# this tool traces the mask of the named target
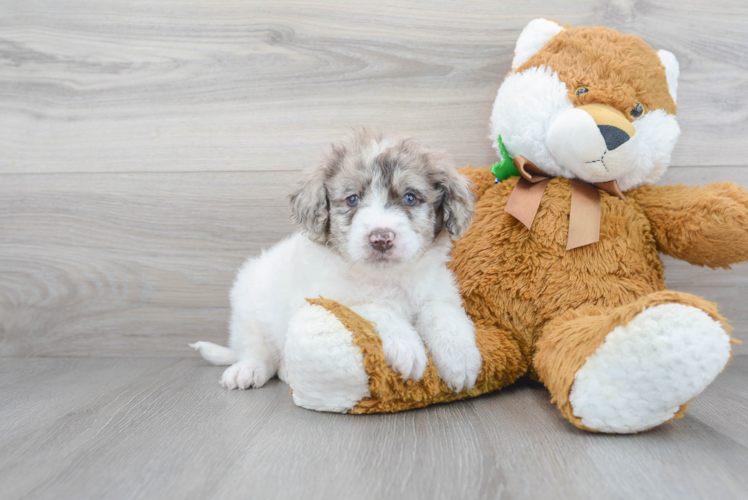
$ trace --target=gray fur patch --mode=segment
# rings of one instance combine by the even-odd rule
[[[329,245],[340,252],[345,245],[357,210],[377,200],[393,210],[401,210],[406,214],[414,230],[423,236],[423,242],[431,242],[445,228],[453,239],[458,239],[468,228],[474,217],[474,197],[465,178],[459,175],[451,158],[443,152],[433,151],[415,139],[368,129],[358,129],[325,149],[320,160],[302,173],[302,179],[290,195],[292,219],[307,236],[316,241]],[[412,207],[406,205],[402,199],[409,193],[415,195],[419,202]],[[359,196],[359,205],[351,208],[346,200],[353,195]]]

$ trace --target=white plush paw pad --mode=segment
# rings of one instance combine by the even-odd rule
[[[575,415],[589,428],[609,433],[630,433],[646,430],[671,419],[681,406],[696,396],[714,380],[729,360],[731,350],[729,337],[720,324],[699,308],[673,303],[647,308],[624,326],[616,327],[576,374],[569,399]]]
[[[369,379],[363,365],[363,355],[360,348],[353,343],[352,335],[334,315],[320,306],[307,303],[296,312],[290,321],[285,348],[285,361],[287,381],[293,390],[293,398],[296,405],[318,411],[345,412],[351,409],[363,398],[369,396]]]
[[[241,361],[232,365],[224,371],[223,375],[220,382],[222,386],[231,389],[247,389],[251,387],[256,388],[262,387],[272,375],[271,367],[266,363],[254,361]]]
[[[386,361],[393,370],[401,375],[405,379],[409,379],[417,381],[422,378],[428,363],[428,359],[424,345],[418,336],[415,333],[412,340],[408,338],[391,337],[386,343],[382,342]]]

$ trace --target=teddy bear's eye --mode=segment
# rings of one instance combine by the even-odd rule
[[[584,86],[577,88],[575,92],[576,96],[579,97],[583,94],[584,94],[590,91],[589,90],[587,87],[582,87]]]
[[[644,113],[644,107],[641,103],[637,103],[632,109],[630,113],[631,117],[636,119],[637,118],[641,117]]]

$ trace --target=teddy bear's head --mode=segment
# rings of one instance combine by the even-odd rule
[[[523,155],[548,174],[592,182],[617,181],[623,191],[642,185],[656,182],[669,164],[671,154],[680,132],[676,118],[676,97],[679,66],[673,54],[664,50],[656,51],[639,38],[602,27],[586,28],[569,28],[545,19],[536,19],[528,24],[517,41],[511,71],[499,89],[491,117],[491,138],[494,142],[500,133],[510,155]]]

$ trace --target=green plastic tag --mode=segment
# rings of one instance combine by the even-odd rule
[[[519,176],[520,174],[509,155],[503,143],[500,134],[497,139],[501,156],[501,161],[494,164],[493,165],[490,170],[497,179],[497,182],[502,181],[512,176]]]

